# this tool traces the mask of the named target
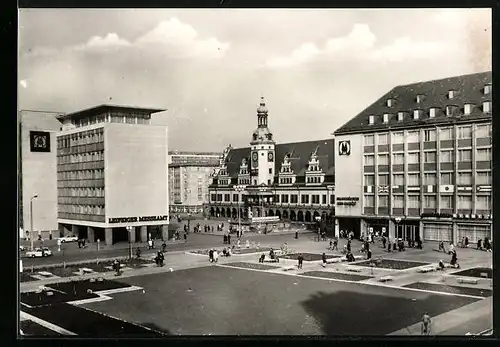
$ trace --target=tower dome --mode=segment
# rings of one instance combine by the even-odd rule
[[[265,105],[264,98],[265,97],[261,97],[261,100],[260,105],[257,110],[257,113],[260,114],[267,114],[268,112],[268,110]]]

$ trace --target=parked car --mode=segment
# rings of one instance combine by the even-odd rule
[[[78,241],[78,237],[76,236],[73,235],[69,236],[61,237],[58,239],[62,242],[60,243],[72,242],[76,242]]]
[[[31,257],[35,258],[36,257],[43,257],[52,256],[52,253],[50,249],[46,247],[42,248],[37,248],[31,251],[27,251],[26,254],[27,257]]]

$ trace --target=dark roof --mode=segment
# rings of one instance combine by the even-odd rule
[[[59,120],[74,118],[81,118],[90,115],[94,115],[102,113],[102,112],[114,110],[114,111],[135,112],[149,114],[166,111],[166,109],[147,108],[143,108],[130,106],[118,105],[104,104],[102,105],[96,106],[78,111],[61,115],[56,118],[61,119]]]
[[[378,131],[387,129],[404,128],[415,126],[423,126],[427,124],[438,124],[459,122],[465,120],[475,120],[483,118],[491,118],[491,114],[483,114],[482,109],[482,101],[491,101],[491,94],[483,95],[484,87],[492,82],[492,71],[465,75],[399,86],[394,88],[334,132],[334,135],[363,132]],[[469,116],[463,116],[463,107],[467,102],[475,105]],[[452,117],[445,115],[446,106],[458,106]],[[418,120],[413,120],[413,112],[416,108],[423,111]],[[439,108],[435,118],[429,118],[429,110],[434,107]],[[398,121],[397,114],[401,111],[407,112],[402,121]],[[388,123],[383,123],[383,116],[386,112],[391,115]],[[454,90],[456,94],[452,100],[448,98],[449,90]],[[418,94],[423,95],[423,100],[418,104],[416,99]],[[387,106],[387,99],[393,99],[394,103],[392,107]],[[369,124],[369,115],[374,115],[374,124]]]
[[[318,148],[317,154],[320,166],[327,176],[334,176],[334,139],[323,140],[278,144],[275,147],[275,168],[276,176],[279,172],[282,164],[286,155],[290,153],[290,160],[291,166],[295,173],[299,177],[303,177],[312,153]],[[245,158],[250,166],[250,147],[231,149],[227,156],[226,161],[229,176],[236,178],[238,175],[242,159]]]

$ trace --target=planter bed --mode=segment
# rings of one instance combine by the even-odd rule
[[[492,268],[480,267],[476,267],[478,268],[473,268],[452,273],[452,275],[462,276],[466,277],[483,278],[492,278],[493,271]]]
[[[24,282],[37,281],[37,279],[30,276],[29,274],[30,273],[24,272],[20,274],[20,282]],[[36,274],[35,272],[34,274]]]
[[[34,292],[21,293],[21,302],[28,305],[33,307],[49,305],[71,301],[88,299],[92,298],[96,298],[99,296],[95,293],[90,294],[85,291],[75,293],[63,293],[50,289],[46,289],[40,293]],[[52,296],[48,296],[46,292],[51,292],[54,294]]]
[[[76,292],[77,294],[85,292],[89,289],[93,292],[123,288],[131,287],[129,286],[131,285],[111,280],[103,280],[101,281],[97,280],[93,281],[89,280],[82,280],[80,281],[75,281],[48,285],[48,287],[67,293],[72,293]]]
[[[304,261],[321,261],[322,259],[322,255],[320,254],[306,253],[302,253],[302,255],[304,259]],[[298,260],[299,253],[292,253],[294,254],[289,254],[280,256],[280,258],[294,260]],[[339,255],[326,255],[326,259],[342,258],[341,257],[343,256]]]
[[[232,249],[232,255],[243,254],[266,252],[268,253],[271,249],[272,248],[267,247],[263,247],[258,249],[251,248],[247,249],[248,248],[241,248],[240,250],[236,249],[238,248]],[[205,250],[200,250],[190,251],[189,253],[197,254],[200,255],[204,255],[208,256],[210,249],[203,249]],[[222,254],[224,248],[216,249],[220,257]],[[225,248],[228,249],[228,247]]]
[[[482,297],[489,297],[493,295],[492,290],[486,289],[456,286],[439,284],[431,283],[419,282],[415,282],[402,287],[420,289],[431,291],[442,292],[446,293],[468,295]]]
[[[397,270],[404,270],[412,268],[426,265],[430,265],[430,263],[417,262],[413,261],[402,260],[388,259],[380,259],[378,260],[374,259],[373,261],[369,260],[356,263],[349,264],[353,266],[358,266],[371,267],[371,263],[375,264],[374,267],[379,268]]]
[[[256,263],[234,262],[236,263],[228,263],[223,265],[228,266],[247,269],[267,270],[277,269],[280,267],[276,266],[268,265]]]
[[[332,272],[320,271],[311,271],[303,273],[300,275],[315,277],[333,279],[341,280],[356,281],[361,281],[366,280],[372,278],[371,276],[366,276],[355,274],[348,274]]]

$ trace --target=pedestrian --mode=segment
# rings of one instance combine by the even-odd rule
[[[335,237],[333,244],[333,249],[338,251],[338,241]]]
[[[296,231],[295,234],[295,239],[298,239],[298,231]]]
[[[365,251],[368,251],[370,248],[369,242],[365,242]]]
[[[464,243],[466,248],[468,247],[469,241],[468,237],[466,235]]]
[[[386,239],[384,234],[382,237],[382,242],[384,250],[386,247],[387,240]]]
[[[324,252],[322,255],[322,266],[325,267],[326,267],[327,261],[326,255]]]
[[[137,247],[136,250],[136,255],[137,259],[139,259],[141,255],[141,251],[139,247]]]
[[[370,260],[372,256],[372,253],[370,249],[368,249],[367,252],[367,260]]]
[[[218,256],[219,258],[218,251],[216,250],[214,250],[213,255],[214,262],[216,262],[217,264],[218,260]]]
[[[266,254],[262,253],[259,259],[259,263],[264,263],[265,255]]]
[[[393,251],[396,251],[397,250],[397,246],[396,239],[393,244]]]
[[[329,246],[329,250],[333,250],[333,241],[334,240],[330,239]]]
[[[442,260],[440,260],[438,264],[438,270],[443,271],[445,268],[444,261]]]
[[[482,239],[478,239],[477,244],[477,248],[478,250],[482,250],[483,249],[482,244]]]
[[[450,242],[448,253],[448,254],[452,254],[455,250],[454,246],[452,242]]]
[[[452,258],[450,262],[450,265],[454,266],[452,267],[460,268],[460,264],[459,266],[457,259],[457,254],[455,250],[452,253]]]
[[[440,252],[441,251],[445,252],[444,243],[443,241],[439,241],[438,251]]]
[[[240,239],[238,239],[237,242],[237,247],[239,250],[241,246],[240,243]]]
[[[213,249],[210,249],[209,252],[209,262],[213,262]]]
[[[214,232],[214,228],[212,224],[211,229],[212,234]]]
[[[227,244],[230,245],[231,244],[230,239],[231,239],[231,235],[229,234],[228,233],[227,240]]]
[[[227,244],[227,236],[225,233],[223,236],[223,244]]]
[[[422,321],[421,330],[422,335],[430,335],[431,329],[431,319],[427,312],[426,311],[422,317]]]
[[[165,242],[163,242],[161,247],[162,253],[165,253],[166,252],[166,248],[167,246]]]
[[[351,252],[351,241],[352,240],[348,239],[347,244],[347,251],[350,252]]]
[[[301,252],[298,256],[298,269],[302,269],[303,261],[304,257],[303,259],[303,256]]]
[[[388,243],[387,246],[387,250],[390,254],[391,250],[391,242],[389,238],[387,239]]]
[[[245,243],[245,247],[247,248],[250,248],[250,243],[248,239],[247,239]]]
[[[187,233],[184,233],[184,241],[187,241]]]
[[[419,238],[417,241],[417,248],[421,250],[422,248],[422,242]]]

